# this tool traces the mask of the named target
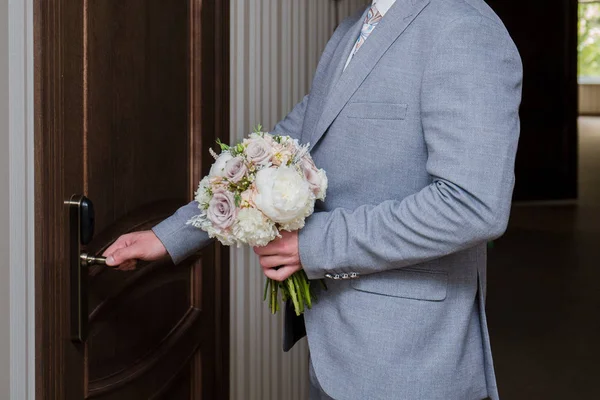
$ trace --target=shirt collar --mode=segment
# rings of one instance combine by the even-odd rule
[[[377,8],[383,17],[385,15],[394,4],[397,0],[373,0],[373,4],[377,6]]]

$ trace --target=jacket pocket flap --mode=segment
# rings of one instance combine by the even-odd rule
[[[448,273],[443,271],[437,271],[410,269],[405,269],[392,270],[361,277],[352,281],[351,284],[354,289],[365,292],[395,297],[420,300],[433,301],[442,301],[446,298],[448,282]]]
[[[368,103],[350,103],[345,107],[346,115],[350,118],[372,119],[395,120],[400,120],[405,119],[407,111],[407,104],[383,103],[376,103],[370,102]]]

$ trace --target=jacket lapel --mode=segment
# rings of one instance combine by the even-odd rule
[[[342,74],[343,68],[353,49],[363,26],[365,17],[369,10],[367,7],[358,20],[349,30],[343,38],[333,58],[333,61],[330,65],[329,75],[327,76],[328,82],[328,93],[330,92]]]
[[[333,71],[328,71],[327,78],[332,82],[326,96],[322,113],[310,138],[311,148],[315,146],[353,95],[370,73],[387,50],[426,6],[431,0],[398,0],[387,13],[344,71],[343,68],[358,36],[364,20],[364,15],[347,34],[344,38],[348,42],[345,46],[339,46],[331,65],[336,68],[329,67]],[[343,47],[343,52],[339,49]]]
[[[367,8],[361,15],[357,15],[358,19],[353,22],[348,22],[351,24],[341,38],[331,56],[330,61],[325,64],[322,71],[317,70],[316,78],[311,89],[310,95],[313,102],[312,112],[316,118],[304,119],[311,124],[305,127],[306,138],[310,139],[314,133],[314,129],[322,114],[330,92],[335,83],[341,74],[343,67],[353,48],[362,27],[364,18],[368,10]]]

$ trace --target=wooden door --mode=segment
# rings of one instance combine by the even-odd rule
[[[190,200],[200,178],[209,168],[208,148],[217,138],[228,139],[228,130],[228,0],[39,0],[35,1],[37,202],[36,235],[38,268],[36,272],[37,332],[37,399],[226,399],[228,395],[228,253],[214,243],[175,268],[169,260],[143,264],[134,272],[118,272],[106,267],[89,268],[89,338],[83,345],[71,342],[69,328],[69,245],[68,210],[64,203],[73,194],[84,194],[94,202],[96,213],[96,235],[86,251],[98,254],[123,233],[151,228]]]
[[[575,199],[577,195],[577,119],[578,115],[577,74],[577,0],[486,0],[502,19],[515,42],[523,59],[524,73],[523,99],[521,110],[521,137],[517,156],[515,200],[552,200]]]

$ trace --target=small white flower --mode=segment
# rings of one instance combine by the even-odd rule
[[[199,208],[203,209],[207,208],[212,196],[209,191],[210,189],[210,178],[205,176],[200,183],[195,195],[195,199],[199,204]]]
[[[281,167],[277,168],[266,168],[259,171],[256,175],[255,186],[256,184],[257,194],[254,201],[258,209],[262,211],[265,215],[273,221],[280,224],[286,224],[306,215],[307,211],[314,205],[314,198],[310,190],[309,185],[302,174],[295,167]]]
[[[244,208],[239,211],[237,221],[233,228],[233,234],[238,242],[245,243],[251,246],[265,246],[277,237],[278,233],[273,222],[266,218],[265,215],[255,208]]]
[[[326,173],[323,169],[319,169],[318,173],[321,178],[321,184],[319,192],[315,195],[318,200],[325,200],[326,194],[326,192],[328,188],[328,179]]]
[[[186,225],[191,225],[197,228],[204,229],[205,226],[207,221],[206,216],[206,212],[204,211],[199,215],[194,216],[189,220],[187,221]]]
[[[226,246],[232,246],[237,243],[234,237],[228,232],[221,231],[214,228],[212,224],[209,222],[203,225],[202,229],[207,232],[210,238],[215,238],[221,243]]]

